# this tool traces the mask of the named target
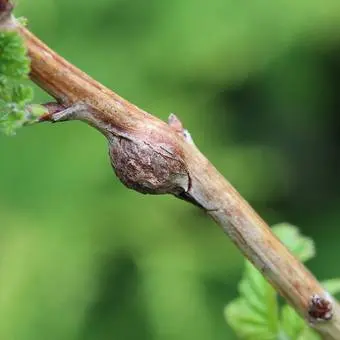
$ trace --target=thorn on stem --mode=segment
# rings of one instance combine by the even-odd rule
[[[66,107],[60,104],[54,102],[50,102],[42,105],[47,109],[47,112],[39,118],[39,122],[49,121],[53,121],[53,115],[66,109]]]
[[[76,119],[77,115],[78,115],[84,112],[88,111],[88,106],[82,103],[77,103],[67,107],[58,103],[50,102],[52,103],[47,103],[43,105],[48,111],[48,112],[40,117],[39,121],[42,122],[47,121],[52,122],[56,122],[69,120]]]

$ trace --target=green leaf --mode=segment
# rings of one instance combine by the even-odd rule
[[[300,260],[304,262],[314,257],[315,255],[315,249],[313,240],[300,234],[299,229],[295,226],[291,225],[287,223],[281,223],[273,226],[272,230],[276,235],[282,242],[282,243],[286,245],[288,249],[290,249],[294,255],[298,257]]]
[[[293,308],[288,305],[282,306],[281,315],[281,332],[280,334],[282,339],[291,340],[321,340],[321,338],[313,329],[309,327],[303,319],[297,314]]]
[[[28,23],[28,19],[25,17],[18,17],[17,19],[18,23],[21,23],[19,24],[26,27]]]
[[[0,32],[0,131],[12,136],[18,128],[32,121],[32,117],[31,113],[27,111],[27,104],[33,99],[33,92],[31,88],[23,84],[24,81],[27,81],[30,68],[30,63],[26,51],[25,45],[20,35],[15,32]]]
[[[259,314],[253,312],[253,311],[245,299],[239,298],[228,305],[225,309],[225,315],[227,319],[229,324],[234,330],[240,339],[254,340],[261,339],[268,340],[272,340],[276,339],[276,334],[269,331],[263,317]]]
[[[247,261],[244,275],[239,285],[239,291],[241,297],[229,304],[225,309],[225,315],[228,322],[240,339],[245,339],[249,340],[262,339],[267,340],[276,339],[279,324],[278,315],[278,311],[277,296],[275,291],[256,268]]]
[[[281,312],[281,337],[284,339],[290,339],[288,340],[298,339],[302,334],[305,328],[305,323],[303,319],[295,312],[295,310],[288,305],[286,305],[282,307]]]
[[[246,261],[244,274],[239,286],[239,291],[240,297],[228,304],[225,310],[225,316],[229,324],[240,339],[251,340],[263,339],[264,340],[276,339],[285,340],[314,340],[319,339],[313,330],[308,327],[303,320],[291,307],[287,305],[282,308],[280,314],[277,299],[277,293],[253,265]],[[273,231],[278,237],[300,260],[305,261],[311,258],[315,255],[315,250],[313,241],[309,238],[301,235],[298,229],[294,226],[285,223],[273,226]],[[340,281],[333,281],[328,283],[333,289],[340,290]]]
[[[19,34],[15,32],[0,32],[0,74],[7,77],[11,79],[22,80],[27,79],[28,74],[30,69],[30,64],[28,56],[27,58],[26,48],[23,40]]]
[[[288,305],[284,305],[281,310],[281,324],[280,331],[278,339],[287,340],[321,340],[321,338],[313,329],[309,327],[301,317],[297,314],[293,308]]]

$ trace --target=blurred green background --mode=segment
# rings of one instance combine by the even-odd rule
[[[340,2],[336,0],[250,0],[246,1],[214,0],[203,2],[192,0],[95,0],[18,0],[16,14],[27,16],[31,30],[70,61],[135,104],[165,120],[174,111],[182,120],[203,152],[270,224],[285,221],[298,225],[303,232],[316,240],[318,257],[310,263],[310,269],[321,279],[340,276],[337,254],[340,235],[340,154],[340,94]],[[13,138],[0,136],[0,339],[9,340],[81,340],[131,339],[178,340],[236,339],[223,318],[223,307],[235,296],[243,265],[243,258],[219,228],[195,207],[170,197],[144,196],[124,188],[114,176],[108,160],[106,140],[97,132],[81,122],[51,125],[45,124],[23,129]],[[51,100],[37,88],[35,102]]]

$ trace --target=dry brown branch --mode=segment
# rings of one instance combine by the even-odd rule
[[[25,40],[31,61],[31,79],[56,99],[57,103],[46,105],[49,111],[41,120],[50,121],[81,120],[96,128],[107,138],[113,167],[117,175],[126,186],[143,193],[156,194],[171,194],[195,204],[199,206],[219,224],[241,251],[258,269],[283,297],[325,338],[335,340],[340,339],[340,312],[338,303],[325,291],[314,277],[287,249],[273,234],[267,225],[233,187],[214,167],[198,149],[192,141],[190,136],[175,116],[171,116],[167,124],[125,100],[90,77],[68,62],[44,44],[28,30],[19,24],[11,15],[11,7],[7,0],[0,0],[0,17],[3,29],[16,29]]]

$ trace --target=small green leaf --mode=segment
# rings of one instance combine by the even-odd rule
[[[318,336],[307,326],[302,318],[289,306],[285,306],[281,309],[280,318],[276,292],[257,269],[246,260],[244,274],[239,286],[240,297],[228,304],[225,310],[225,316],[229,324],[240,339],[249,340],[319,340]],[[315,255],[315,248],[312,240],[301,235],[296,227],[288,224],[280,224],[273,227],[273,231],[278,237],[300,260],[305,261],[311,258]],[[340,282],[334,281],[329,283],[332,289],[340,290]]]
[[[288,305],[286,305],[282,307],[281,312],[281,332],[285,337],[282,336],[283,338],[291,340],[296,339],[298,339],[300,335],[302,335],[303,332],[305,327],[305,323],[303,319]]]
[[[13,135],[17,129],[31,121],[32,117],[31,113],[27,111],[27,104],[33,99],[33,92],[31,88],[23,84],[22,82],[27,80],[30,68],[30,63],[23,40],[17,32],[0,32],[0,131],[1,131],[8,135]]]
[[[284,305],[281,310],[281,327],[280,334],[278,339],[287,340],[321,340],[321,338],[313,329],[309,327],[301,317],[297,314],[293,308],[288,305]]]
[[[279,324],[278,317],[278,308],[276,292],[264,278],[260,272],[251,264],[247,261],[244,275],[239,285],[240,298],[239,298],[228,305],[225,310],[225,315],[228,322],[240,339],[254,340],[259,339],[267,340],[276,339]]]
[[[26,27],[28,23],[28,19],[25,17],[18,17],[17,20],[21,25]]]
[[[0,74],[7,77],[11,79],[19,80],[23,80],[28,78],[28,74],[30,69],[29,64],[30,66],[29,58],[27,57],[26,48],[22,38],[18,33],[14,32],[7,32],[0,32]]]
[[[255,340],[261,339],[266,340],[276,340],[276,334],[269,331],[267,326],[262,315],[254,312],[249,305],[245,299],[240,298],[230,303],[225,309],[225,316],[228,322],[231,327],[236,333],[240,339]]]
[[[27,109],[29,111],[32,118],[32,119],[36,119],[40,117],[48,112],[46,108],[46,107],[43,106],[38,104],[32,104],[28,106]]]
[[[284,244],[291,250],[293,254],[299,258],[300,260],[304,262],[314,257],[315,255],[315,249],[313,240],[307,237],[301,235],[297,227],[294,226],[287,223],[281,223],[272,227],[273,231],[282,242]]]

